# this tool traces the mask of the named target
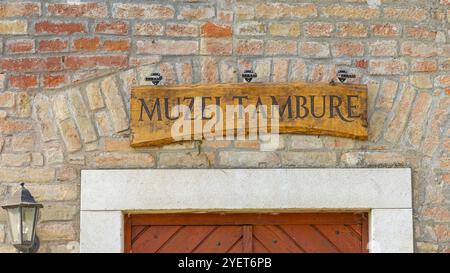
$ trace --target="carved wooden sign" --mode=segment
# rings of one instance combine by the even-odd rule
[[[367,121],[367,87],[362,85],[310,83],[284,83],[274,84],[252,83],[240,83],[236,84],[208,84],[165,86],[140,86],[132,89],[130,110],[132,139],[131,146],[138,147],[160,145],[180,141],[199,139],[232,139],[243,134],[247,137],[253,133],[262,134],[276,134],[280,133],[322,135],[345,137],[364,140],[368,138]]]

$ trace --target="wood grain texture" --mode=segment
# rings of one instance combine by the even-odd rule
[[[171,129],[178,116],[171,115],[171,110],[177,105],[184,105],[193,110],[196,109],[193,103],[203,109],[209,105],[219,105],[223,112],[226,113],[226,105],[258,106],[263,105],[267,106],[269,111],[268,116],[270,131],[271,108],[273,104],[280,107],[279,133],[322,135],[327,135],[366,140],[368,136],[367,111],[367,85],[358,85],[311,83],[281,83],[275,84],[253,83],[245,84],[208,84],[165,86],[141,86],[132,88],[130,107],[130,125],[132,136],[131,147],[156,146],[176,142],[171,134]],[[200,115],[196,115],[203,126],[208,122],[208,118],[212,117],[200,110]],[[226,125],[217,129],[220,135],[235,134],[236,128],[226,131]],[[194,132],[189,132],[184,137],[194,140]],[[205,137],[201,134],[195,134],[196,139]],[[252,129],[247,123],[246,132]]]
[[[132,226],[150,225],[219,225],[239,225],[256,224],[260,225],[271,224],[359,224],[362,222],[360,213],[284,213],[278,214],[256,213],[242,213],[222,214],[218,213],[196,214],[172,213],[170,214],[132,214],[131,216]]]

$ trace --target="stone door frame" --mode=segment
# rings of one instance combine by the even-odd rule
[[[412,202],[411,168],[359,168],[319,169],[156,169],[134,170],[82,170],[81,177],[80,248],[80,252],[124,252],[124,214],[134,213],[207,212],[275,212],[369,211],[369,252],[414,252]]]

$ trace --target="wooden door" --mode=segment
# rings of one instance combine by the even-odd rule
[[[271,253],[334,252],[367,252],[368,232],[367,213],[294,213],[272,214],[252,214],[248,213],[230,214],[206,213],[208,214],[155,214],[137,215],[133,214],[125,216],[125,252],[142,253],[245,253]]]

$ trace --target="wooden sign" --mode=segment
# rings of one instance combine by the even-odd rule
[[[368,138],[367,121],[367,87],[363,85],[332,84],[312,83],[284,83],[274,84],[252,83],[240,83],[236,84],[209,84],[166,86],[142,86],[133,88],[131,96],[131,117],[132,147],[140,147],[166,144],[179,141],[198,139],[205,139],[226,137],[231,138],[244,131],[247,136],[259,129],[259,133],[280,133],[322,135],[345,137],[364,140]]]

